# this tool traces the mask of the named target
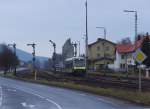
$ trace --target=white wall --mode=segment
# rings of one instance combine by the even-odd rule
[[[109,68],[115,70],[121,70],[120,65],[121,64],[125,64],[126,62],[126,60],[125,59],[121,59],[121,54],[119,54],[116,50],[116,58],[114,62],[114,64],[112,64],[108,65]],[[133,57],[133,54],[135,53],[132,53],[128,54],[128,56],[127,62],[128,62],[127,64],[130,65],[135,65],[135,61]],[[129,63],[128,61],[129,61],[131,62]]]
[[[111,69],[116,70],[120,69],[121,56],[116,50],[116,60],[115,58],[114,64],[110,64],[107,66]]]

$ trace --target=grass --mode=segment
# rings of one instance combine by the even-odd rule
[[[94,94],[99,95],[107,96],[116,98],[125,100],[135,103],[139,104],[144,105],[150,106],[150,93],[148,92],[141,92],[141,93],[129,90],[118,89],[112,88],[107,88],[93,87],[85,85],[81,85],[68,82],[58,82],[54,81],[40,80],[36,80],[36,81],[32,79],[31,81],[31,79],[23,78],[19,78],[15,76],[14,77],[11,73],[6,75],[5,76],[1,74],[1,76],[7,77],[15,79],[24,80],[22,81],[32,82],[40,84],[44,84],[45,85],[59,87],[66,88],[70,89],[83,91]]]

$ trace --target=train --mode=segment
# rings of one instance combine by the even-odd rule
[[[65,60],[64,65],[64,71],[68,73],[70,73],[74,75],[80,75],[84,76],[86,74],[85,59],[84,57],[71,57],[73,58],[69,58]]]

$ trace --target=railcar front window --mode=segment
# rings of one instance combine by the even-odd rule
[[[77,67],[84,67],[85,65],[85,61],[83,60],[75,60],[74,62],[74,66]]]

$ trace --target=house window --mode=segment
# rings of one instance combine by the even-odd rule
[[[123,69],[125,69],[125,64],[120,64],[120,68]]]
[[[100,56],[99,52],[97,55],[97,58],[101,57]]]
[[[123,55],[121,55],[121,59],[125,59],[125,56]]]
[[[111,57],[111,55],[107,53],[105,53],[106,58],[107,57]]]
[[[100,51],[100,47],[98,45],[97,50],[98,51]]]
[[[106,49],[106,51],[109,51],[109,46],[107,46]]]

